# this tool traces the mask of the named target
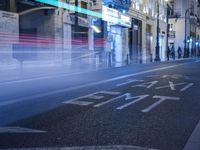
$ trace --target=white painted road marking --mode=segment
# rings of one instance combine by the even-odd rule
[[[158,81],[150,81],[152,82],[148,82],[136,85],[130,87],[141,87],[150,88],[154,86],[154,85],[158,83]]]
[[[88,87],[106,83],[111,82],[118,80],[127,78],[139,75],[141,75],[145,74],[162,70],[171,69],[176,67],[185,65],[195,63],[197,62],[192,61],[194,62],[181,63],[183,64],[169,66],[163,67],[152,69],[145,71],[143,71],[131,74],[121,76],[104,80],[102,81],[94,82],[78,86],[72,87],[73,88],[68,88],[57,90],[56,90],[49,92],[38,94],[33,95],[35,96],[29,96],[16,99],[10,100],[5,101],[0,103],[0,106],[4,106],[20,102],[31,99],[33,99],[41,97],[48,96],[56,94],[63,92],[68,92],[73,90],[77,90],[79,89]]]
[[[181,92],[185,91],[194,85],[194,83],[191,83],[185,86],[185,87],[180,90],[181,91],[183,91]]]
[[[176,84],[172,83],[174,82],[169,82],[169,85],[157,87],[155,89],[159,90],[158,89],[170,88],[171,90],[175,90],[175,86],[178,86],[186,84],[185,82]]]
[[[76,100],[78,101],[72,101],[66,104],[71,104],[83,106],[87,106],[93,104],[93,102],[84,101],[80,101]]]
[[[176,79],[183,78],[188,80],[191,79],[187,76],[185,76],[177,74],[174,74],[170,75],[153,75],[145,76],[150,78],[154,77],[167,78],[171,78]]]
[[[154,77],[159,77],[161,75],[149,75],[145,77],[151,78]]]
[[[88,96],[84,98],[87,98],[92,99],[99,100],[104,98],[104,96],[95,95],[91,94],[93,95],[88,95]]]
[[[46,133],[47,131],[38,130],[26,128],[20,127],[0,127],[0,134],[3,133]]]
[[[121,92],[107,91],[101,91],[99,92],[95,92],[98,94],[102,94],[113,95],[117,95],[121,94]]]
[[[167,100],[180,100],[180,98],[179,97],[175,97],[163,96],[159,96],[155,95],[153,98],[161,99],[148,107],[142,110],[141,112],[145,113],[149,112],[153,109],[159,105],[163,102]]]
[[[143,82],[145,80],[135,80],[129,79],[125,82],[120,84],[115,85],[117,86],[120,87],[118,86],[122,86],[135,82]]]
[[[126,93],[122,95],[111,99],[101,103],[94,105],[94,107],[99,107],[114,101],[122,98],[125,97],[125,99],[128,98],[130,98],[131,93],[130,95],[130,93]]]
[[[176,90],[174,86],[173,82],[169,82],[169,83],[171,90]]]
[[[139,96],[129,97],[125,99],[128,100],[135,99],[135,100],[124,105],[116,108],[116,109],[121,110],[127,107],[140,101],[144,99],[150,95],[141,95]]]
[[[79,100],[87,98],[92,99],[99,100],[104,98],[104,96],[96,95],[99,94],[114,95],[114,96],[117,95],[121,94],[121,92],[105,91],[99,91],[101,92],[97,92],[87,95],[83,96],[73,99],[63,102],[65,104],[73,104],[85,106],[92,104],[94,102],[80,101]]]

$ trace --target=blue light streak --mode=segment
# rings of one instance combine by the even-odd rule
[[[43,3],[57,7],[72,11],[84,14],[95,17],[102,19],[102,13],[97,12],[86,9],[79,7],[69,4],[65,3],[66,2],[61,2],[57,0],[35,0],[35,1]],[[123,20],[119,19],[118,18],[118,23],[122,25],[123,26],[127,26],[125,22]]]
[[[62,8],[73,11],[77,12],[91,16],[97,17],[98,18],[102,18],[102,14],[97,12],[86,9],[80,7],[74,6],[70,4],[68,4],[64,2],[60,2],[57,0],[35,0],[35,1],[43,3],[57,7]]]

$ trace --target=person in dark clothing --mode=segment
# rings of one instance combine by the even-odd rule
[[[179,60],[182,56],[182,50],[180,46],[178,48],[178,52],[177,50],[178,54],[178,55]]]
[[[167,54],[167,59],[169,62],[170,53],[170,49],[168,45]]]
[[[171,51],[171,55],[173,59],[174,61],[175,59],[175,50],[174,46],[172,46]]]

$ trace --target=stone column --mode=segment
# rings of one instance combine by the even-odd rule
[[[63,64],[69,67],[71,66],[72,60],[71,61],[72,57],[71,54],[72,56],[72,29],[71,22],[72,24],[70,17],[70,13],[69,15],[68,11],[65,11],[63,15]]]
[[[147,59],[146,46],[146,21],[142,21],[142,62],[145,63],[146,63]]]
[[[62,21],[63,17],[63,13],[62,9],[58,8],[55,12],[54,19],[54,37],[55,43],[54,45],[55,53],[54,57],[55,55],[55,62],[57,63],[61,63],[59,62],[63,61],[63,43],[62,45],[63,39],[63,19]]]
[[[129,62],[129,39],[128,28],[122,28],[123,31],[121,32],[123,33],[122,36],[122,48],[123,56],[123,60],[127,65]]]
[[[16,0],[9,0],[9,4],[10,6],[9,7],[11,12],[16,12],[17,11],[16,4]]]
[[[89,50],[94,50],[94,30],[91,28],[89,28],[88,35],[88,40]]]

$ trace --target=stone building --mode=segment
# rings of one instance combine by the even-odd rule
[[[188,57],[197,55],[197,51],[199,39],[199,13],[199,6],[198,1],[194,0],[172,0],[169,2],[171,5],[171,9],[169,19],[169,46],[170,46],[174,45],[175,49],[176,51],[180,45],[184,53],[184,57]]]
[[[159,55],[162,61],[166,60],[166,48],[167,28],[166,21],[167,3],[163,0],[135,0],[131,1],[115,0],[93,0],[89,1],[81,0],[61,0],[57,1],[31,0],[1,0],[0,10],[11,13],[17,16],[18,20],[13,25],[19,41],[6,46],[5,49],[10,46],[10,51],[14,53],[19,49],[23,52],[18,55],[14,55],[14,59],[18,56],[25,63],[33,62],[39,64],[43,63],[46,65],[65,65],[69,67],[110,66],[120,66],[129,63],[147,63],[153,61],[155,57],[155,50],[157,34],[157,17],[159,12],[159,44],[160,48]],[[26,55],[27,50],[32,52]],[[13,56],[11,52],[10,57]]]

